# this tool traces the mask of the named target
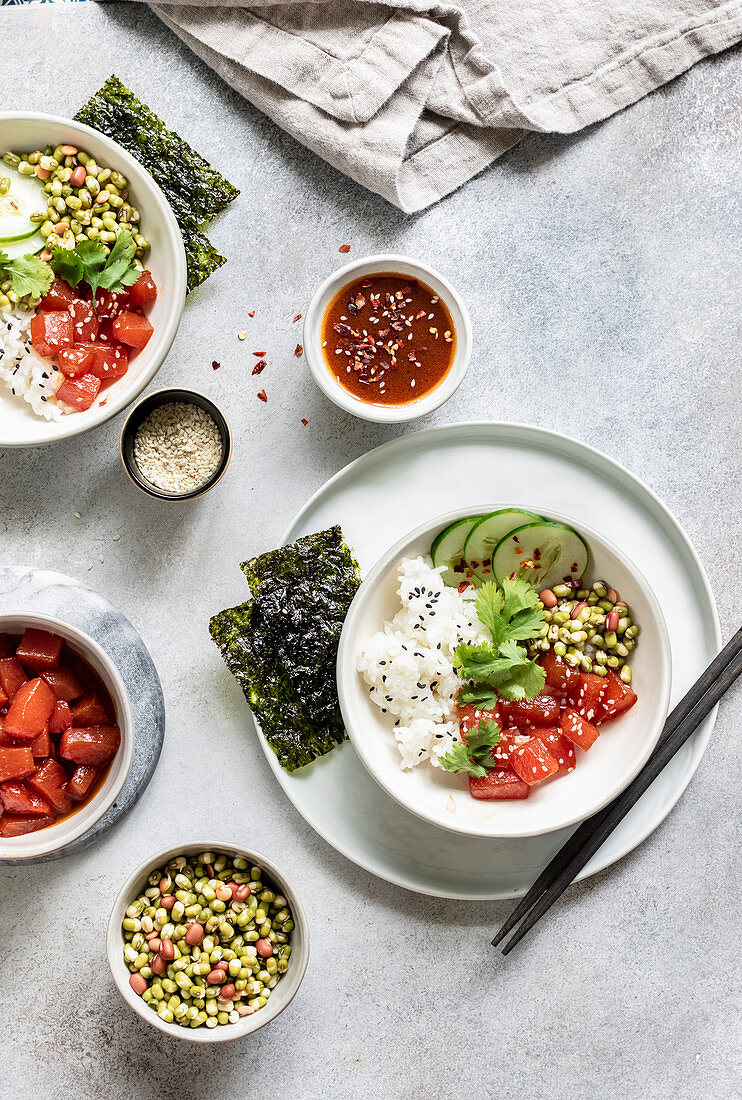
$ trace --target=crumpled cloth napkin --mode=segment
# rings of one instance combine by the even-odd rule
[[[181,4],[152,4],[153,11],[220,76],[288,132],[346,174],[407,212],[418,211],[454,190],[519,141],[526,131],[572,133],[612,114],[680,74],[702,58],[732,46],[742,38],[742,0],[456,0],[455,4],[430,0],[312,0],[290,4],[266,0],[197,0]]]

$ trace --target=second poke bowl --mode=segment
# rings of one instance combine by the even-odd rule
[[[81,122],[49,115],[0,113],[0,446],[34,446],[69,438],[98,426],[126,407],[154,377],[169,351],[181,320],[186,291],[186,262],[181,233],[165,195],[145,168],[117,143]]]
[[[624,790],[648,760],[660,736],[668,710],[671,681],[670,646],[662,611],[645,578],[621,550],[595,531],[556,513],[536,514],[519,507],[494,507],[449,513],[413,531],[384,554],[360,586],[345,621],[338,652],[337,677],[341,711],[350,740],[369,773],[401,805],[424,820],[448,830],[477,837],[526,837],[568,828],[596,812]]]

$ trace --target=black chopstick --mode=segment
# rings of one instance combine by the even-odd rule
[[[496,946],[520,920],[521,925],[503,950],[506,955],[563,892],[672,757],[686,741],[742,671],[742,628],[726,645],[672,712],[668,718],[652,758],[625,791],[606,807],[581,824],[544,870],[505,922],[491,943]]]

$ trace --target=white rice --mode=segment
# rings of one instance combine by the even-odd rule
[[[35,312],[0,308],[0,381],[10,393],[28,403],[35,414],[47,420],[60,420],[63,414],[74,411],[71,407],[57,400],[56,393],[65,379],[57,366],[48,359],[41,356],[33,349],[30,339],[30,324]]]
[[[470,588],[463,593],[444,584],[429,558],[403,559],[399,569],[399,595],[402,607],[393,619],[369,639],[359,659],[358,667],[370,689],[370,698],[386,713],[396,716],[394,732],[401,757],[401,768],[410,768],[426,760],[438,767],[438,757],[446,754],[457,737],[458,729],[456,698],[462,682],[454,670],[454,651],[459,642],[486,642],[490,637],[475,614],[474,603],[477,594]]]

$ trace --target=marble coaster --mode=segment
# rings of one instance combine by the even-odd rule
[[[27,859],[0,860],[0,864],[16,866],[24,863],[47,862],[87,848],[131,810],[151,779],[161,753],[165,727],[165,708],[160,680],[151,657],[141,637],[127,618],[104,597],[69,577],[52,571],[21,567],[0,568],[0,612],[29,610],[50,615],[68,622],[87,633],[105,650],[115,663],[127,689],[134,721],[134,754],[130,773],[116,801],[98,822],[83,835],[60,851]]]

